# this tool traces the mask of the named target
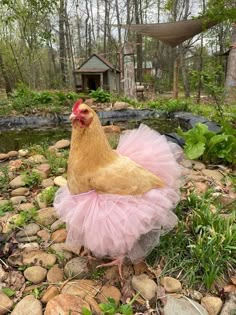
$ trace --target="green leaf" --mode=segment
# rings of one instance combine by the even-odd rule
[[[15,291],[10,288],[2,288],[2,292],[9,297],[10,297],[14,295],[15,295]]]
[[[200,142],[196,143],[186,143],[185,150],[185,152],[188,158],[191,159],[196,159],[200,157],[204,153],[205,149],[205,143],[203,142]]]
[[[124,315],[133,315],[133,313],[132,306],[128,304],[123,304],[125,305],[121,305],[119,308],[119,312],[120,312]]]
[[[86,308],[83,307],[82,310],[82,315],[92,315],[92,312]]]

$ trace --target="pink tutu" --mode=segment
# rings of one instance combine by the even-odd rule
[[[121,155],[125,155],[151,172],[163,179],[166,185],[161,189],[153,189],[146,193],[140,196],[125,196],[109,194],[100,194],[95,191],[91,191],[77,195],[71,195],[67,187],[60,188],[55,198],[54,205],[61,219],[66,222],[68,231],[67,242],[72,245],[82,245],[89,250],[97,257],[107,257],[114,258],[124,256],[129,257],[133,263],[143,259],[158,244],[160,236],[169,231],[177,224],[177,217],[172,211],[178,202],[180,197],[179,190],[181,175],[181,167],[177,161],[182,155],[182,150],[176,145],[168,142],[164,136],[142,124],[138,129],[128,131],[121,135],[120,141],[117,150]]]

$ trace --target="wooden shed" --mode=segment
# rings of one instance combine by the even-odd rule
[[[119,92],[120,86],[120,71],[113,66],[110,62],[103,57],[94,53],[90,58],[85,61],[75,72],[76,82],[76,90],[85,92],[89,91],[94,90],[101,88],[110,92]]]

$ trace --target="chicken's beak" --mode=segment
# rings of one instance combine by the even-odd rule
[[[73,121],[76,117],[76,115],[72,112],[69,118],[69,119]]]

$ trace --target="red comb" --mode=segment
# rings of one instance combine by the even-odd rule
[[[80,99],[76,101],[73,107],[72,112],[73,112],[77,111],[78,107],[83,103],[83,99]]]

